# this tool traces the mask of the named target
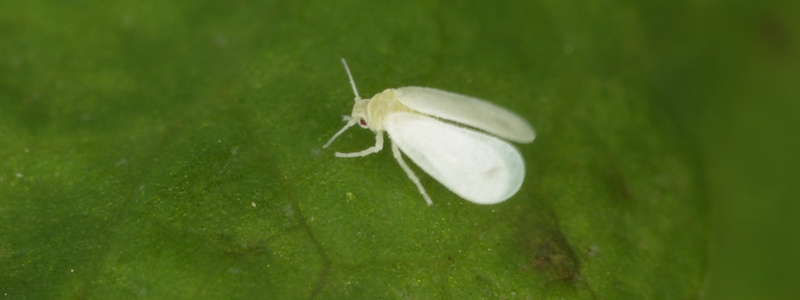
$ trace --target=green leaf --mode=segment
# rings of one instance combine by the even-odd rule
[[[275,2],[87,1],[67,4],[16,2],[0,13],[0,292],[12,299],[92,298],[237,299],[270,298],[507,298],[668,299],[696,297],[703,280],[706,257],[706,211],[694,158],[679,134],[650,105],[640,76],[646,72],[629,61],[647,55],[643,33],[629,30],[641,25],[641,16],[624,5],[587,4],[582,6],[545,2],[514,5],[476,1],[472,3],[287,1]],[[353,96],[338,58],[347,57],[362,96],[368,97],[387,88],[414,85],[430,86],[487,99],[518,112],[536,127],[539,138],[532,144],[516,145],[526,158],[527,176],[521,192],[502,204],[482,207],[463,200],[414,167],[435,203],[429,208],[388,151],[356,159],[336,159],[332,152],[362,150],[374,142],[372,133],[351,129],[326,150],[320,147],[342,125],[340,115],[349,113]]]

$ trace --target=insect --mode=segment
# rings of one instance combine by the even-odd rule
[[[525,166],[521,155],[515,147],[500,138],[522,143],[532,143],[536,135],[532,126],[524,119],[512,111],[480,99],[431,88],[411,86],[385,90],[369,99],[361,99],[347,62],[342,57],[342,61],[355,95],[355,103],[350,116],[344,116],[345,126],[335,134],[322,148],[326,148],[345,131],[356,124],[375,133],[375,145],[358,152],[347,153],[335,152],[336,157],[362,157],[383,150],[383,131],[387,132],[390,138],[393,156],[409,178],[416,186],[429,206],[433,203],[419,179],[403,159],[402,154],[406,155],[424,171],[460,197],[477,204],[494,204],[502,202],[514,195],[520,188],[525,174]]]

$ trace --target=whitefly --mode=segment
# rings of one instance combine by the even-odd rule
[[[387,132],[391,140],[393,156],[429,205],[433,203],[416,175],[403,159],[403,153],[424,171],[454,193],[471,202],[478,204],[494,204],[502,202],[514,195],[521,187],[525,174],[525,165],[520,152],[506,140],[522,143],[532,143],[536,135],[532,126],[524,119],[512,111],[481,99],[426,87],[404,87],[385,90],[369,99],[361,99],[347,63],[342,60],[355,96],[355,102],[351,115],[344,118],[347,124],[332,137],[322,148],[326,148],[347,129],[357,124],[363,128],[372,130],[376,136],[375,145],[358,152],[347,153],[335,152],[336,157],[361,157],[383,150],[383,132]]]

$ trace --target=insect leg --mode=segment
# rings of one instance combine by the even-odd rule
[[[376,144],[373,146],[364,150],[357,152],[350,153],[346,153],[336,152],[334,156],[338,157],[348,158],[353,157],[362,157],[374,153],[379,152],[383,147],[383,132],[376,132]]]
[[[432,201],[426,192],[423,186],[418,178],[415,174],[405,162],[402,157],[401,151],[393,141],[392,145],[392,149],[393,155],[401,167],[405,172],[411,181],[415,184],[429,206],[433,204]]]

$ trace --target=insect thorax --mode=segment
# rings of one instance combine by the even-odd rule
[[[369,128],[375,131],[384,131],[384,121],[390,114],[400,112],[413,112],[415,111],[399,102],[393,89],[387,89],[371,98],[367,100],[366,114],[369,124]]]

